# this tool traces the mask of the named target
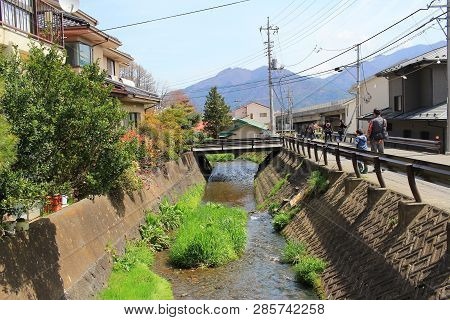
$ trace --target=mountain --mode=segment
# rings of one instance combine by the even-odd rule
[[[217,86],[220,92],[225,98],[226,103],[234,110],[239,106],[253,101],[268,105],[267,72],[267,65],[254,70],[239,68],[229,68],[220,72],[215,76],[192,85],[183,90],[194,103],[198,111],[203,111],[203,106],[210,87]],[[348,91],[355,81],[356,68],[354,67],[325,78],[312,77],[291,84],[295,107],[297,108],[351,97]],[[402,61],[413,58],[437,48],[445,46],[446,42],[442,41],[431,45],[418,45],[399,50],[389,55],[382,55],[363,63],[362,74],[365,78],[369,78],[378,72]],[[281,100],[287,95],[282,96],[277,85],[281,77],[298,78],[293,72],[286,70],[274,72],[274,83],[277,95],[273,96],[276,108],[281,107],[277,97]]]

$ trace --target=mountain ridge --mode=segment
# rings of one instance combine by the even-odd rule
[[[202,112],[207,93],[211,87],[216,86],[224,97],[226,102],[233,110],[244,104],[254,101],[268,106],[267,71],[267,66],[262,66],[253,70],[237,67],[224,69],[211,78],[205,79],[188,87],[183,90],[195,105],[198,111]],[[356,68],[352,67],[346,71],[323,78],[315,77],[309,77],[307,81],[299,81],[292,84],[294,106],[298,108],[351,97],[348,91],[355,82]],[[429,45],[422,44],[398,50],[388,55],[379,56],[362,64],[365,80],[384,69],[408,59],[414,58],[420,55],[446,45],[445,40]],[[294,72],[287,69],[275,72],[274,77],[278,78],[288,76],[297,76]],[[277,87],[274,99],[276,109],[280,108],[281,103],[285,104]],[[276,79],[273,85],[277,85]],[[245,85],[242,83],[250,83]]]

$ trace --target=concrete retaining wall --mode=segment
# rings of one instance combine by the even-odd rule
[[[376,188],[365,181],[356,179],[342,172],[334,172],[303,159],[290,152],[282,152],[265,168],[259,174],[256,180],[256,195],[259,203],[265,199],[273,186],[288,173],[292,174],[288,184],[280,192],[278,199],[293,199],[305,190],[307,177],[311,171],[319,170],[328,176],[331,188],[321,197],[312,197],[300,202],[301,210],[283,232],[288,238],[301,240],[307,243],[312,254],[327,261],[329,265],[322,278],[327,296],[331,299],[446,299],[450,298],[449,267],[449,213],[426,204],[415,204],[403,196],[388,190]]]
[[[164,196],[174,200],[190,187],[205,181],[192,153],[187,153],[177,162],[170,162],[147,177],[147,187],[143,190],[130,195],[122,194],[106,197],[99,197],[92,201],[84,200],[48,217],[34,222],[28,235],[23,235],[0,242],[0,299],[92,299],[106,285],[112,266],[108,247],[122,250],[126,239],[138,238],[138,228],[143,220],[145,209],[155,209]]]

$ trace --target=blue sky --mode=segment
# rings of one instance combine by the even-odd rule
[[[224,68],[235,67],[254,69],[267,64],[263,51],[263,39],[259,30],[260,26],[266,24],[267,17],[271,16],[273,21],[280,29],[278,36],[274,36],[275,54],[282,64],[288,66],[291,71],[299,71],[335,55],[339,51],[329,51],[348,47],[368,37],[417,9],[425,7],[431,0],[270,0],[254,0],[234,6],[198,14],[109,32],[123,42],[122,50],[132,55],[136,61],[152,73],[157,81],[165,84],[172,89],[185,87],[200,80],[213,76]],[[81,0],[81,9],[99,20],[100,29],[146,20],[233,2],[233,0],[171,0],[159,1],[137,0]],[[440,9],[434,9],[418,14],[404,23],[362,47],[363,56],[374,51],[411,28],[424,22]],[[405,43],[401,47],[411,46],[419,43],[430,44],[444,39],[444,34],[436,24],[424,33]],[[352,62],[356,53],[350,53],[338,59],[311,71],[320,71],[342,64]]]

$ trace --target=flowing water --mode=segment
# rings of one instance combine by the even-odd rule
[[[172,283],[175,299],[191,299],[214,300],[237,299],[269,300],[273,299],[289,300],[316,299],[314,293],[295,282],[295,277],[291,267],[279,262],[281,251],[285,244],[284,238],[272,230],[271,217],[268,213],[254,213],[255,203],[253,183],[258,166],[251,162],[238,160],[233,162],[221,163],[216,165],[206,187],[204,198],[204,202],[216,202],[231,206],[238,206],[244,208],[249,212],[248,229],[248,243],[245,252],[241,258],[224,266],[212,269],[180,270],[174,269],[169,265],[167,252],[158,253],[154,270]]]

